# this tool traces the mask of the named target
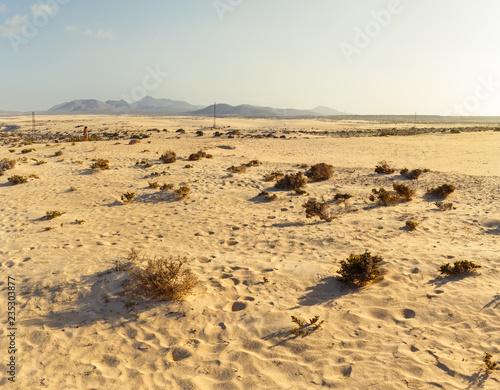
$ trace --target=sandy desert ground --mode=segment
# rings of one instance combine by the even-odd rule
[[[321,131],[337,131],[408,128],[414,124],[327,122],[322,120],[220,119],[222,137],[213,137],[211,118],[85,117],[41,117],[36,130],[46,136],[40,144],[20,145],[31,131],[31,117],[1,118],[3,125],[20,125],[15,137],[0,129],[0,159],[17,159],[17,165],[0,177],[0,297],[2,369],[0,387],[16,389],[382,389],[500,389],[500,371],[485,371],[484,352],[492,353],[494,361],[500,362],[500,132],[491,130],[450,134],[450,126],[427,124],[419,126],[441,128],[440,132],[409,136],[368,137],[326,136]],[[130,275],[117,267],[132,248],[150,255],[188,256],[188,264],[200,282],[183,302],[162,301],[131,293],[123,285]],[[306,184],[307,196],[276,189],[262,177],[273,170],[288,173],[304,172],[302,165],[324,162],[335,166],[332,179]],[[383,257],[381,278],[359,289],[339,280],[340,261],[366,250]],[[9,383],[6,368],[9,331],[7,321],[8,276],[16,279],[16,383]],[[391,188],[393,183],[404,183],[417,191],[413,201],[385,207],[369,200],[372,188]],[[329,222],[306,217],[302,206],[310,197],[327,201],[338,218]],[[439,266],[465,259],[481,265],[478,274],[462,277],[440,277]],[[425,190],[448,182],[457,189],[448,199],[456,209],[440,212]],[[88,125],[93,134],[120,132],[119,140],[80,142],[54,142],[66,134],[82,135],[80,125]],[[309,335],[293,335],[291,315],[307,320],[317,315],[324,324]],[[153,181],[192,188],[189,198],[177,200],[147,185]],[[417,180],[407,180],[398,173],[404,167],[431,169]],[[375,174],[374,167],[384,159],[397,169],[392,175]],[[240,174],[226,170],[253,160],[263,163]],[[111,169],[97,172],[89,169],[93,159],[107,159]],[[179,158],[174,164],[163,164],[158,157],[167,150],[174,150]],[[202,149],[214,158],[188,162],[187,156]],[[347,208],[332,201],[336,193],[352,194]],[[26,184],[10,185],[10,175],[33,175]],[[123,204],[119,197],[127,191],[137,195],[130,204]],[[278,199],[267,203],[258,194],[263,191],[277,194]],[[42,217],[53,209],[65,214],[48,221]],[[414,232],[404,226],[409,218],[421,223]],[[132,134],[148,134],[139,143],[129,144]],[[275,137],[244,137],[272,133]],[[241,130],[229,139],[228,131]],[[136,165],[143,160],[153,166]],[[318,134],[299,132],[314,129]],[[166,171],[156,178],[150,174]]]

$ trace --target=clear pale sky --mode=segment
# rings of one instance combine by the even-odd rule
[[[0,0],[0,110],[43,110],[67,101],[91,98],[102,100],[118,99],[145,91],[152,97],[187,101],[193,104],[209,105],[214,101],[231,104],[250,104],[283,108],[310,108],[323,105],[354,114],[403,114],[500,115],[500,0],[356,0],[39,0]]]

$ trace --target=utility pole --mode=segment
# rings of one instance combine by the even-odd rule
[[[216,126],[216,102],[214,102],[214,123],[213,127],[215,130]]]
[[[35,129],[35,112],[32,112],[32,130],[34,133]]]

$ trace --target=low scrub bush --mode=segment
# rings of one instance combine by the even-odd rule
[[[319,316],[317,315],[308,321],[309,323],[295,316],[291,316],[292,322],[298,325],[298,328],[292,329],[290,333],[294,335],[301,335],[306,336],[310,335],[313,331],[319,330],[324,322],[325,320],[319,321]]]
[[[232,166],[227,169],[229,171],[235,173],[245,173],[246,171],[246,167],[242,165],[243,166]]]
[[[443,184],[441,186],[427,190],[427,194],[430,195],[434,197],[438,197],[445,198],[455,191],[456,187],[452,185],[448,184]]]
[[[284,173],[275,171],[277,172],[272,172],[265,175],[264,177],[264,181],[269,182],[276,181],[284,177]]]
[[[153,257],[141,256],[139,252],[135,250],[131,250],[128,256],[128,271],[132,278],[133,286],[137,291],[157,298],[176,301],[181,301],[191,292],[198,282],[198,279],[187,265],[187,258],[168,256]]]
[[[65,214],[65,212],[55,211],[46,211],[46,213],[44,217],[46,220],[50,220],[58,217],[64,214]]]
[[[196,153],[191,154],[188,159],[191,161],[197,161],[203,158],[205,158],[209,159],[213,158],[213,155],[212,155],[200,150]]]
[[[411,170],[411,171],[406,168],[405,168],[400,171],[400,174],[406,178],[411,180],[415,180],[419,178],[423,172],[421,169],[415,169]]]
[[[149,188],[157,189],[160,188],[160,184],[156,182],[149,182],[148,185]]]
[[[455,207],[454,207],[452,202],[436,202],[434,203],[438,208],[438,209],[442,211],[453,210],[457,208]]]
[[[318,163],[320,164],[313,165],[310,167],[308,171],[306,171],[305,175],[312,181],[322,181],[327,180],[332,177],[334,170],[332,165],[329,165],[325,163]]]
[[[411,201],[415,194],[415,190],[414,190],[403,184],[397,183],[393,183],[393,188],[398,195],[405,201]]]
[[[311,218],[317,216],[322,220],[331,221],[332,219],[331,215],[329,212],[330,205],[326,202],[319,202],[313,199],[310,200],[301,206],[305,208],[306,216],[307,218]]]
[[[175,197],[178,199],[183,199],[188,197],[191,191],[190,187],[186,186],[182,186],[176,190],[175,191]]]
[[[301,173],[303,172],[299,172],[295,174],[286,174],[283,178],[279,179],[275,185],[275,188],[280,189],[294,190],[306,186],[307,182],[307,178]]]
[[[25,149],[21,150],[21,153],[25,154],[30,153],[34,151],[36,151],[36,149],[32,148],[28,148],[30,149]]]
[[[352,254],[345,260],[341,260],[341,268],[337,271],[345,282],[352,283],[360,287],[367,284],[378,277],[382,273],[379,267],[379,263],[383,261],[383,258],[379,256],[372,256],[370,251],[365,253],[356,255]]]
[[[55,152],[55,156],[62,156],[63,155],[63,151],[60,150]]]
[[[452,267],[449,263],[444,265],[439,268],[441,275],[454,276],[460,276],[476,272],[475,270],[482,267],[474,263],[466,260],[461,261],[456,261]]]
[[[486,352],[484,352],[485,357],[484,355],[483,362],[485,363],[487,372],[488,371],[492,371],[496,370],[497,363],[492,361],[493,355]]]
[[[110,169],[109,164],[109,160],[105,159],[97,159],[91,164],[90,168],[96,170],[108,170]]]
[[[273,201],[278,199],[278,197],[276,194],[272,194],[266,191],[262,191],[258,196],[263,198],[264,200],[268,202]]]
[[[162,156],[161,154],[160,160],[164,163],[172,163],[176,161],[177,160],[176,153],[172,151],[166,151]]]
[[[394,205],[401,202],[407,202],[411,200],[415,194],[415,191],[403,184],[394,183],[393,185],[394,191],[388,191],[383,188],[378,189],[380,190],[373,189],[372,191],[373,195],[370,196],[370,200],[373,201],[377,200],[377,203],[385,206]]]
[[[353,197],[351,195],[347,193],[344,194],[338,193],[334,196],[334,200],[338,202],[344,202]]]
[[[22,183],[26,183],[28,179],[26,176],[15,175],[8,178],[9,183],[10,183],[13,185],[21,184]]]
[[[405,225],[408,229],[412,231],[416,230],[419,224],[417,221],[411,220],[407,220],[405,223]]]
[[[376,173],[383,174],[391,174],[395,172],[395,169],[391,167],[390,166],[386,161],[382,161],[376,166],[375,171]]]
[[[12,169],[14,168],[16,164],[16,160],[7,158],[4,158],[0,160],[0,170],[6,171],[7,170]]]
[[[248,163],[246,164],[243,164],[247,167],[251,167],[260,166],[262,163],[260,161],[256,160],[253,160]]]
[[[129,204],[135,197],[135,193],[133,192],[126,192],[121,195],[121,199],[124,204]]]

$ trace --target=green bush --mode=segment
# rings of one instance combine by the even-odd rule
[[[449,276],[460,276],[472,273],[474,273],[476,269],[481,268],[481,266],[466,260],[461,261],[456,261],[453,266],[453,267],[448,263],[444,265],[439,268],[440,273]]]
[[[381,273],[379,266],[379,263],[383,261],[383,258],[379,256],[372,256],[370,251],[365,253],[356,255],[352,254],[345,260],[341,260],[341,268],[337,271],[345,282],[352,283],[358,286],[364,286],[378,277]]]

